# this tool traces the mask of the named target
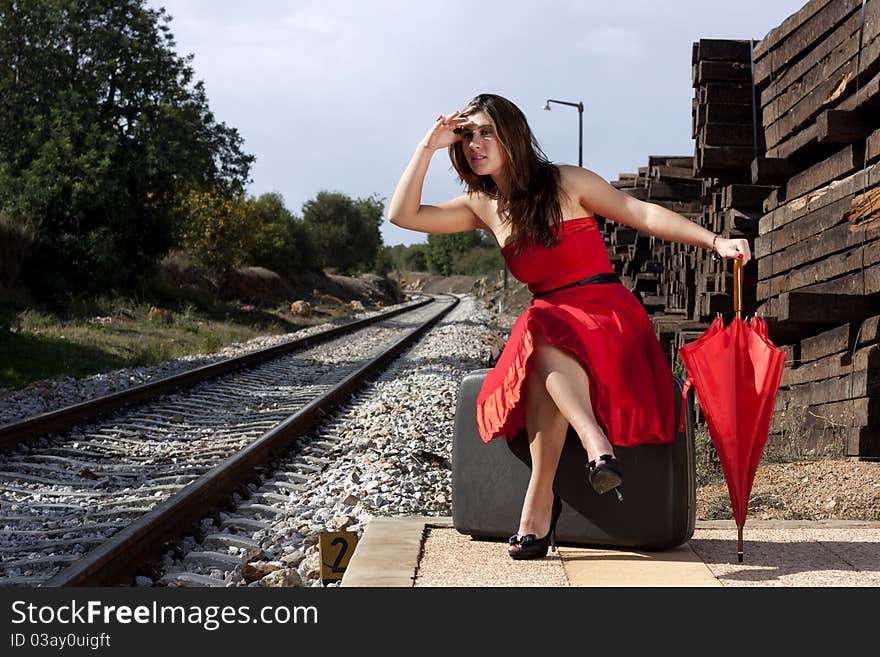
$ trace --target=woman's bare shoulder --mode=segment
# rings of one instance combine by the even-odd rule
[[[573,165],[556,165],[560,172],[563,181],[571,180],[580,182],[594,180],[597,178],[601,179],[601,177],[593,171],[587,168]]]
[[[583,199],[591,193],[595,184],[596,174],[584,168],[570,165],[558,165],[560,172],[560,180],[562,191],[568,202],[579,204],[584,209],[590,211],[583,203]]]
[[[510,227],[501,218],[498,213],[498,205],[496,200],[483,193],[476,192],[471,194],[466,194],[468,206],[480,220],[483,225],[482,229],[487,231],[495,237],[499,244],[504,242],[505,236],[509,235],[510,231]]]
[[[463,196],[464,201],[473,212],[480,218],[482,222],[488,225],[494,224],[497,219],[497,203],[485,194],[480,192],[474,192]]]

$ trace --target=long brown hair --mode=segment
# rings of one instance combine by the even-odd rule
[[[562,220],[560,197],[562,191],[559,169],[547,159],[531,130],[523,113],[513,102],[494,94],[479,94],[460,112],[463,117],[483,111],[491,118],[498,141],[506,156],[509,190],[508,196],[502,195],[490,175],[479,176],[472,171],[461,140],[450,146],[449,153],[453,166],[470,194],[481,192],[498,201],[498,211],[502,221],[511,223],[513,249],[518,252],[527,244],[537,244],[549,248],[557,243],[556,233]]]

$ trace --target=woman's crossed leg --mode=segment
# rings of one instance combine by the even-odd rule
[[[536,334],[530,372],[526,381],[526,427],[532,464],[531,475],[523,504],[518,535],[534,534],[538,537],[546,536],[550,529],[553,498],[553,482],[569,424],[574,428],[590,460],[598,459],[603,454],[613,454],[613,449],[592,410],[587,373],[575,356],[566,350],[551,345],[540,334]]]

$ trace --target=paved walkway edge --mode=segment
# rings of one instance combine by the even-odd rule
[[[413,587],[427,527],[452,527],[452,520],[448,517],[434,517],[412,516],[387,518],[381,517],[374,518],[368,523],[347,567],[340,584],[344,587]]]
[[[633,552],[621,549],[585,548],[560,546],[560,551],[571,586],[721,586],[720,582],[686,543],[676,549],[657,552]],[[368,523],[339,585],[350,587],[414,587],[424,540],[429,528],[453,528],[452,518],[436,516],[404,516],[400,517],[375,517]],[[817,521],[789,520],[747,520],[746,529],[782,529],[809,528],[813,529],[880,528],[880,521],[821,520]],[[696,521],[696,530],[736,530],[733,520]]]

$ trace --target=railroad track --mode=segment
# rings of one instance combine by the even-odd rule
[[[292,353],[257,356],[249,364],[224,365],[229,373],[219,378],[216,371],[206,375],[210,379],[184,390],[177,381],[163,397],[88,426],[78,425],[58,437],[34,439],[34,422],[19,423],[28,441],[0,459],[0,480],[5,484],[0,499],[0,579],[0,585],[98,585],[129,581],[136,568],[204,515],[217,514],[217,506],[256,477],[255,470],[302,435],[434,324],[458,302],[444,297],[379,318],[349,333],[315,344],[314,336]],[[315,455],[301,454],[303,464]],[[5,440],[10,443],[13,432],[5,431]],[[91,410],[91,417],[109,412]],[[132,404],[113,400],[118,407]]]
[[[79,423],[94,419],[123,407],[156,397],[162,394],[187,387],[244,368],[250,367],[285,354],[347,334],[359,329],[430,303],[431,299],[427,297],[422,300],[371,316],[356,320],[274,346],[192,369],[118,392],[36,415],[26,419],[0,425],[0,449],[8,449],[30,438],[64,430]]]

